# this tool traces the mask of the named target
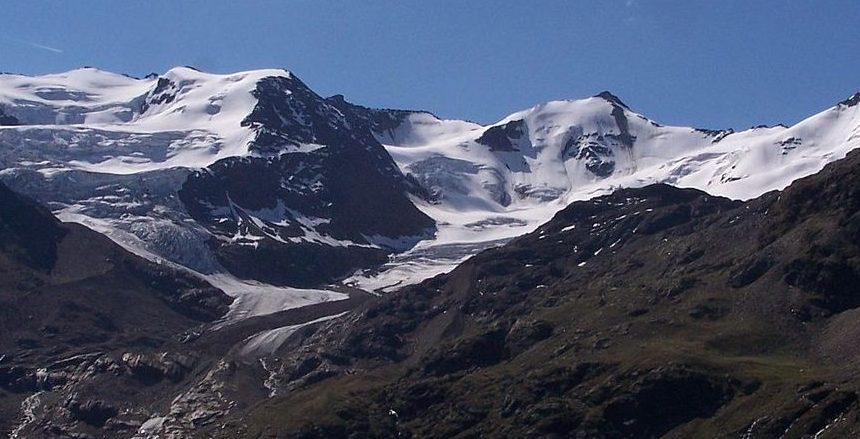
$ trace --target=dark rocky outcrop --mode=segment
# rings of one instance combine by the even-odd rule
[[[103,427],[108,420],[119,413],[117,408],[102,400],[93,400],[79,401],[75,399],[71,399],[66,403],[66,407],[70,410],[74,418],[95,427]]]
[[[491,151],[498,152],[512,152],[519,151],[517,145],[526,133],[525,121],[521,120],[515,120],[502,125],[493,126],[487,129],[475,142],[487,146]]]
[[[66,231],[47,209],[27,198],[12,192],[5,184],[0,183],[0,250],[13,259],[34,268],[45,270],[50,270],[56,261],[57,241],[65,235]]]
[[[394,132],[406,119],[410,114],[419,113],[424,113],[431,114],[428,112],[419,112],[406,110],[369,108],[346,101],[343,95],[335,95],[325,99],[328,103],[335,107],[344,114],[348,114],[351,119],[361,121],[362,125],[369,127],[372,132],[378,135],[387,135],[392,138]]]
[[[860,92],[854,94],[848,98],[840,102],[839,105],[850,107],[860,104]]]
[[[21,125],[18,119],[10,115],[5,114],[2,108],[0,108],[0,126],[12,126]]]

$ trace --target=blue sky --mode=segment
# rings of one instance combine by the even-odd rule
[[[183,64],[209,71],[224,72],[281,66],[296,73],[321,95],[343,94],[351,101],[369,106],[427,109],[441,116],[489,122],[546,100],[583,97],[610,89],[634,109],[662,123],[715,128],[744,128],[758,124],[793,123],[860,90],[860,1],[796,0],[772,1],[730,0],[485,1],[447,0],[333,1],[319,0],[75,1],[5,0],[0,13],[0,71],[34,74],[63,71],[85,65],[140,76]]]

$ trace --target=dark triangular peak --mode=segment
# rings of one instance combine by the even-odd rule
[[[612,93],[608,91],[603,91],[594,96],[603,99],[613,104],[621,107],[630,111],[630,107],[625,104],[621,99]]]
[[[488,128],[475,142],[489,147],[490,151],[508,152],[519,151],[517,145],[522,137],[527,133],[527,128],[523,119],[519,119],[507,123],[503,125],[498,125]]]

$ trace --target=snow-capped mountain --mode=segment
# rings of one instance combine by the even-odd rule
[[[843,156],[860,142],[860,112],[855,105],[858,95],[794,126],[758,127],[741,132],[708,130],[661,125],[632,110],[611,94],[606,92],[588,99],[549,102],[509,116],[498,123],[485,127],[460,121],[440,120],[426,113],[411,113],[396,129],[375,133],[405,173],[414,175],[431,193],[437,206],[461,212],[470,210],[505,211],[557,200],[568,202],[615,186],[667,182],[680,186],[695,187],[732,198],[749,199],[769,190],[783,188],[800,175],[817,172],[827,162]]]
[[[264,70],[217,76],[182,67],[141,79],[86,68],[61,74],[40,76],[0,75],[0,178],[14,188],[48,203],[62,219],[86,224],[138,253],[184,266],[203,274],[243,278],[282,285],[314,287],[348,276],[347,284],[371,290],[390,289],[445,271],[478,251],[532,230],[570,202],[610,193],[613,189],[662,182],[741,199],[751,198],[813,173],[860,145],[860,94],[791,127],[760,127],[738,132],[664,126],[639,114],[608,91],[587,99],[546,102],[487,126],[459,120],[443,120],[427,112],[373,109],[348,103],[341,95],[323,99],[288,71]],[[333,298],[333,294],[317,292],[315,298]]]
[[[284,70],[265,70],[225,75],[206,74],[189,68],[174,68],[163,75],[138,79],[87,68],[56,75],[34,77],[0,75],[0,106],[6,126],[0,128],[0,158],[2,179],[12,187],[48,203],[62,219],[84,223],[141,254],[179,264],[204,274],[231,273],[240,277],[291,286],[319,285],[351,273],[355,268],[380,265],[392,254],[432,235],[435,223],[412,204],[406,192],[420,193],[420,188],[405,178],[363,121],[345,115]]]
[[[453,267],[477,247],[486,247],[532,230],[570,202],[607,194],[620,187],[639,187],[654,183],[696,188],[735,199],[750,199],[769,191],[784,188],[796,179],[817,172],[827,163],[842,158],[849,150],[860,146],[860,93],[791,127],[758,127],[739,132],[662,125],[636,112],[611,93],[605,92],[591,98],[548,102],[513,114],[488,127],[457,120],[442,120],[426,112],[396,113],[401,123],[375,127],[375,133],[404,173],[414,178],[431,194],[427,202],[418,201],[418,206],[441,225],[436,240],[423,242],[398,258],[383,275],[357,275],[350,281],[370,289],[401,285],[404,278],[433,275]]]

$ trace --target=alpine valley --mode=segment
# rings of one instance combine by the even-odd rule
[[[790,127],[760,126],[740,131],[665,126],[638,113],[608,91],[583,99],[546,102],[488,125],[441,119],[429,112],[370,108],[348,102],[343,96],[321,97],[288,70],[262,70],[223,75],[181,67],[140,79],[89,68],[45,76],[0,75],[0,430],[15,438],[362,437],[642,437],[838,438],[860,436],[860,351],[857,347],[860,295],[860,152],[860,92]]]

